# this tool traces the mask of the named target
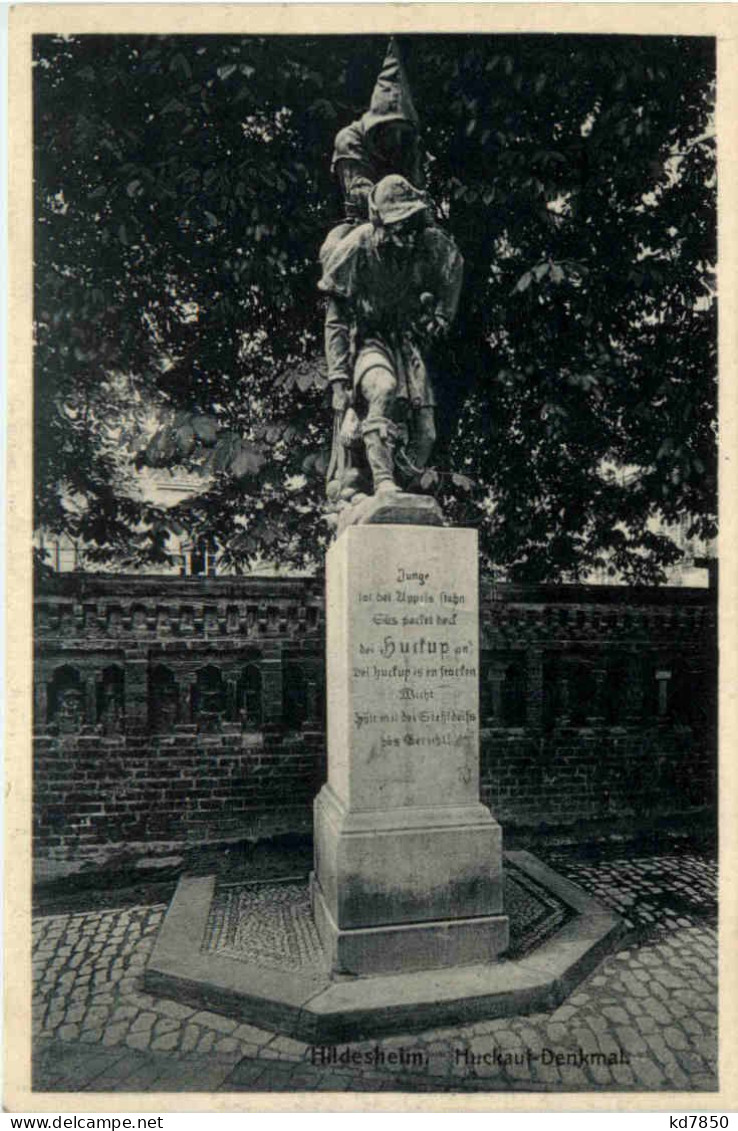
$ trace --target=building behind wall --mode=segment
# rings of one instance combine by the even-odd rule
[[[681,559],[666,570],[666,585],[696,588],[708,588],[716,569],[716,546],[714,541],[704,541],[690,535],[691,521],[687,519],[670,527],[655,518],[649,525],[652,533],[667,533],[682,553]],[[172,561],[166,569],[159,565],[138,572],[153,576],[218,576],[222,573],[219,549],[187,536],[170,534],[167,547]],[[163,469],[144,468],[138,471],[136,481],[140,496],[165,508],[174,506],[211,486],[209,479],[194,473],[174,472]],[[35,539],[36,549],[42,550],[46,565],[55,572],[80,572],[87,568],[86,545],[67,536],[52,536],[38,530]],[[603,585],[622,584],[622,579],[605,565],[578,579],[588,584]],[[254,574],[280,576],[284,572],[274,563],[261,559],[254,568]],[[626,484],[633,478],[621,469],[615,473],[620,484]],[[304,576],[316,571],[291,571],[290,576]],[[110,572],[117,572],[119,567],[111,565]]]

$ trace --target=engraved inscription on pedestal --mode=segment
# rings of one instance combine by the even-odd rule
[[[339,776],[335,788],[353,810],[463,804],[478,801],[478,628],[474,532],[431,532],[423,528],[390,528],[372,537],[372,558],[363,558],[345,581],[348,604],[347,664],[341,693],[348,693],[342,704],[333,699],[336,711],[345,712],[349,743],[338,749],[337,771],[350,745],[351,762]],[[450,534],[459,557],[447,558],[443,550]]]
[[[426,931],[458,942],[440,946],[434,936],[429,953],[418,957],[418,964],[450,964],[493,956],[505,946],[507,924],[502,915],[501,831],[479,799],[478,596],[476,533],[468,530],[379,525],[351,527],[330,550],[328,562],[328,782],[316,801],[316,918],[335,933],[425,926]],[[405,935],[402,947],[423,946],[423,940]]]

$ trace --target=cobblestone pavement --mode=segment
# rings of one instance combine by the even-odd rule
[[[440,1092],[492,1091],[671,1090],[717,1090],[717,978],[716,871],[715,862],[694,853],[638,857],[624,851],[582,861],[566,850],[549,855],[546,861],[622,914],[630,930],[619,952],[609,957],[553,1012],[476,1023],[319,1050],[250,1025],[140,992],[141,976],[167,905],[161,904],[38,917],[34,926],[34,1091],[369,1091],[392,1090]],[[344,1063],[352,1053],[357,1063]]]

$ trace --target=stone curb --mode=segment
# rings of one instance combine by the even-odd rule
[[[553,1009],[561,1003],[614,946],[624,931],[622,921],[597,901],[527,852],[506,853],[509,861],[564,902],[575,914],[550,939],[524,958],[483,965],[331,981],[330,976],[277,971],[201,951],[216,877],[182,877],[165,917],[144,976],[144,988],[150,993],[167,996],[315,1044],[445,1026]]]

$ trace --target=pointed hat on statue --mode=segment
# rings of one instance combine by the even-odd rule
[[[366,132],[381,124],[397,121],[404,121],[418,129],[419,119],[413,103],[409,85],[396,40],[391,37],[383,65],[374,88],[369,109],[362,117],[362,123]]]

